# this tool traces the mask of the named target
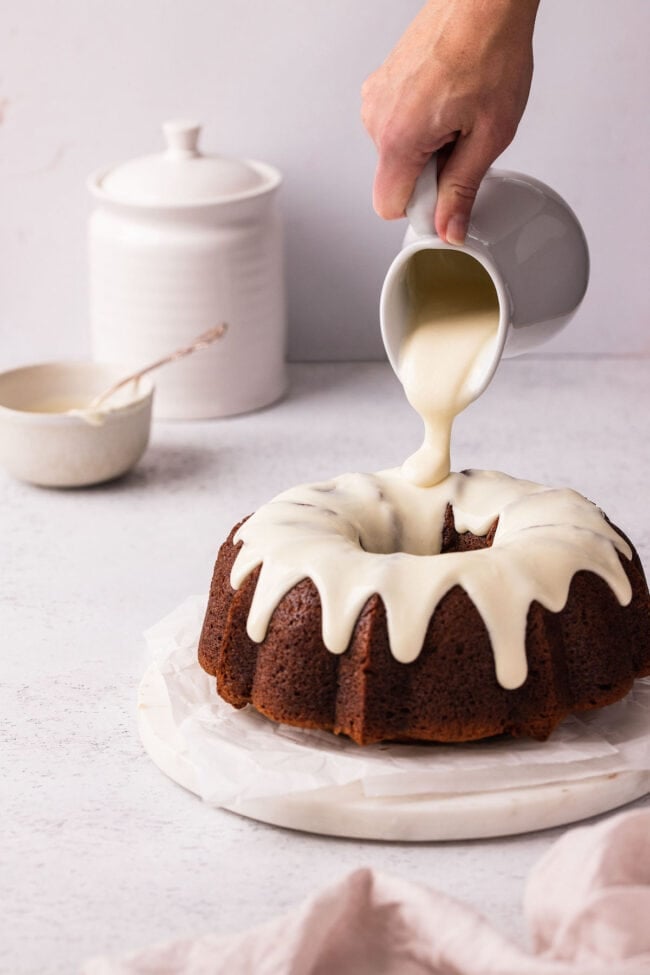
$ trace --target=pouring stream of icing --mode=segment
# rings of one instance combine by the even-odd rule
[[[403,475],[421,487],[431,486],[443,480],[450,473],[450,439],[453,420],[476,397],[482,374],[492,359],[499,320],[499,303],[494,285],[486,269],[471,256],[457,250],[420,250],[411,257],[407,270],[407,289],[411,304],[409,330],[400,350],[399,373],[408,401],[421,416],[425,429],[424,445],[407,459],[402,468]]]

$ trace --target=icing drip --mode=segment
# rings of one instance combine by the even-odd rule
[[[404,664],[418,658],[429,620],[441,598],[455,585],[462,586],[482,616],[492,644],[497,679],[504,688],[517,688],[527,677],[525,637],[528,610],[533,599],[555,613],[564,607],[573,575],[581,569],[595,573],[607,583],[622,606],[631,601],[631,586],[617,554],[632,558],[631,548],[606,521],[600,509],[572,489],[553,489],[495,472],[479,471],[453,473],[433,487],[421,488],[402,477],[398,469],[372,474],[345,474],[326,483],[298,486],[283,493],[257,511],[240,528],[234,540],[242,543],[230,576],[235,590],[258,565],[261,569],[247,623],[248,635],[261,643],[274,609],[290,588],[309,577],[321,595],[324,645],[334,654],[346,651],[359,613],[370,596],[378,592],[385,606],[391,653]],[[452,505],[456,531],[485,535],[498,517],[498,525],[492,546],[480,550],[441,554],[444,515],[448,504]]]
[[[424,443],[402,466],[403,475],[422,487],[436,484],[449,474],[451,429],[455,418],[476,396],[482,378],[494,355],[499,317],[499,304],[495,288],[488,273],[476,259],[457,251],[423,250],[414,254],[408,264],[407,283],[411,309],[408,333],[400,348],[399,375],[409,402],[422,418],[425,429]]]

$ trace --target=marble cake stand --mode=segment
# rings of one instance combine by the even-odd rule
[[[359,782],[273,797],[239,800],[223,807],[233,812],[270,824],[309,832],[342,837],[390,841],[441,841],[506,836],[572,823],[618,807],[650,792],[650,772],[627,771],[618,773],[550,782],[542,785],[504,789],[498,791],[374,798],[365,796]],[[181,733],[174,720],[164,680],[156,665],[152,664],[145,673],[139,689],[138,714],[140,736],[147,754],[166,775],[191,792],[200,795],[196,771]]]

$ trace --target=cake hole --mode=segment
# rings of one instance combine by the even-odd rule
[[[485,535],[477,535],[471,532],[458,532],[455,527],[453,509],[448,503],[444,517],[442,531],[442,537],[438,536],[433,539],[416,539],[412,545],[405,545],[404,530],[396,518],[392,538],[374,538],[371,529],[364,538],[359,534],[358,543],[362,550],[372,554],[391,556],[407,555],[427,557],[478,550],[492,547],[498,524],[498,518],[490,525]]]
[[[400,544],[393,546],[383,546],[374,544],[361,536],[358,537],[358,545],[363,551],[373,554],[388,556],[410,555],[423,557],[473,551],[491,547],[494,535],[492,530],[485,536],[477,536],[470,532],[458,533],[454,530],[452,537],[443,537],[442,549],[432,543],[428,544],[422,544],[416,548]]]

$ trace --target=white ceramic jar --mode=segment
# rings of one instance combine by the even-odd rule
[[[224,416],[260,408],[278,398],[285,390],[285,344],[286,326],[281,219],[276,195],[282,175],[268,164],[203,155],[197,147],[200,125],[180,120],[164,124],[167,150],[92,174],[88,184],[97,204],[91,216],[89,232],[90,278],[90,308],[93,354],[98,361],[119,361],[135,368],[192,341],[198,334],[223,321],[229,325],[226,336],[209,349],[163,369],[156,380],[155,416],[163,418],[186,419]]]

